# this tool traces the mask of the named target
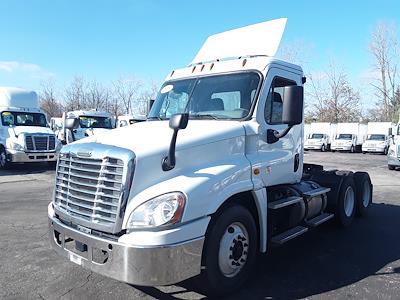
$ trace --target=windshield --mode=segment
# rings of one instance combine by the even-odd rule
[[[339,134],[337,138],[337,139],[344,140],[351,140],[352,138],[352,134]]]
[[[367,136],[367,140],[372,140],[385,141],[385,135],[381,134],[372,134]]]
[[[323,134],[312,134],[311,139],[322,139],[323,138]]]
[[[79,116],[80,127],[83,128],[101,128],[112,129],[112,122],[111,118],[107,117],[83,116]]]
[[[241,119],[249,115],[260,81],[260,76],[254,72],[228,74],[202,77],[189,79],[185,79],[168,82],[163,85],[149,114],[149,119],[169,119],[173,114],[188,112],[191,118],[218,119]]]
[[[1,113],[1,117],[2,125],[5,126],[31,126],[46,127],[47,123],[45,115],[41,113],[18,112],[12,112],[6,111]]]

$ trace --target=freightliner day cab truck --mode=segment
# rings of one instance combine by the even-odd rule
[[[56,162],[61,144],[49,127],[45,115],[39,106],[37,94],[35,92],[13,87],[0,87],[0,169],[4,169],[9,167],[13,163],[42,162]]]
[[[97,134],[105,132],[111,129],[115,128],[115,123],[114,119],[110,113],[101,111],[93,110],[78,110],[76,111],[71,111],[63,114],[63,124],[65,123],[65,118],[74,118],[78,119],[77,127],[71,131],[67,129],[64,125],[62,127],[57,133],[59,139],[63,141],[64,144],[67,144],[73,141],[77,140]]]
[[[274,58],[287,19],[278,19],[210,36],[188,67],[172,71],[162,86],[146,122],[120,128],[101,135],[96,135],[65,146],[61,152],[57,167],[54,200],[48,205],[49,235],[52,248],[73,262],[100,274],[136,285],[169,285],[198,275],[208,293],[220,295],[232,292],[240,287],[251,273],[258,252],[266,252],[269,244],[282,244],[331,219],[343,226],[350,225],[355,215],[364,213],[372,201],[372,186],[368,173],[344,171],[325,171],[322,166],[303,164],[303,86],[305,80],[301,67]],[[68,119],[68,128],[74,128],[76,120]]]
[[[390,122],[369,122],[367,126],[367,137],[365,141],[362,145],[362,153],[368,153],[366,152],[377,153],[382,153],[386,155],[388,151],[389,145],[389,138],[388,133],[393,124]]]
[[[331,147],[331,152],[338,151],[348,151],[352,153],[357,151],[361,151],[363,142],[364,143],[367,133],[367,125],[359,123],[337,123],[337,130],[335,138],[332,142]]]

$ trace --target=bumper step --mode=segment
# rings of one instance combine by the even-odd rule
[[[271,238],[271,242],[275,244],[281,245],[286,242],[298,236],[299,236],[308,231],[308,228],[306,227],[301,226],[297,226],[282,233],[278,235]]]
[[[329,188],[322,187],[306,192],[303,193],[303,196],[310,197],[312,197],[327,193],[332,189]]]
[[[307,221],[306,222],[307,225],[311,227],[315,227],[333,218],[334,216],[334,214],[326,213],[324,213]]]

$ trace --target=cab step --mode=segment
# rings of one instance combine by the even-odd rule
[[[322,214],[307,221],[306,220],[306,225],[310,226],[311,227],[315,227],[333,218],[334,216],[334,214],[328,213],[324,213]]]
[[[298,226],[293,228],[292,228],[278,235],[271,238],[271,242],[275,244],[281,245],[286,242],[298,236],[299,236],[308,231],[308,227]]]
[[[268,203],[268,208],[271,209],[278,209],[287,206],[303,201],[303,199],[302,197],[294,196],[290,196],[292,197],[285,198],[275,201]]]
[[[313,197],[323,194],[328,193],[331,189],[329,188],[322,187],[306,192],[303,193],[303,196],[309,197]]]

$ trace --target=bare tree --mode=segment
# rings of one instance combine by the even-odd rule
[[[67,111],[77,110],[86,108],[86,102],[85,104],[86,96],[86,91],[85,93],[86,85],[86,81],[81,77],[75,76],[71,82],[69,86],[66,87],[65,92],[64,101],[65,99],[65,107]]]
[[[360,95],[358,91],[354,90],[349,82],[345,73],[332,64],[331,64],[327,72],[324,73],[320,78],[316,79],[309,75],[309,81],[311,86],[311,90],[308,95],[314,100],[313,106],[313,110],[308,112],[310,116],[320,121],[331,122],[357,122],[361,119],[360,99]]]
[[[374,69],[379,74],[376,79],[376,81],[372,84],[376,91],[375,95],[379,98],[378,107],[375,112],[380,114],[379,119],[382,121],[388,121],[394,119],[398,107],[396,107],[396,92],[399,88],[398,79],[398,66],[400,53],[398,40],[396,34],[396,25],[385,22],[379,22],[371,36],[369,48],[374,60]]]
[[[42,110],[46,113],[49,118],[54,117],[59,117],[62,115],[63,109],[62,104],[56,99],[55,90],[55,84],[53,80],[49,80],[41,82],[41,90],[39,93],[40,106]]]
[[[94,80],[87,84],[87,89],[85,92],[85,109],[107,110],[109,105],[108,104],[110,97],[110,93],[109,89],[100,83]]]
[[[138,104],[139,95],[142,86],[142,82],[133,76],[129,77],[121,77],[117,80],[113,82],[113,86],[114,96],[117,99],[114,99],[114,103],[119,103],[123,105],[123,110],[125,114],[133,114],[133,106]]]
[[[149,112],[148,111],[150,100],[155,100],[156,97],[158,92],[159,86],[159,84],[154,81],[151,81],[150,84],[147,89],[146,89],[141,92],[140,98],[140,102],[138,106],[137,113],[140,115],[145,115]]]

